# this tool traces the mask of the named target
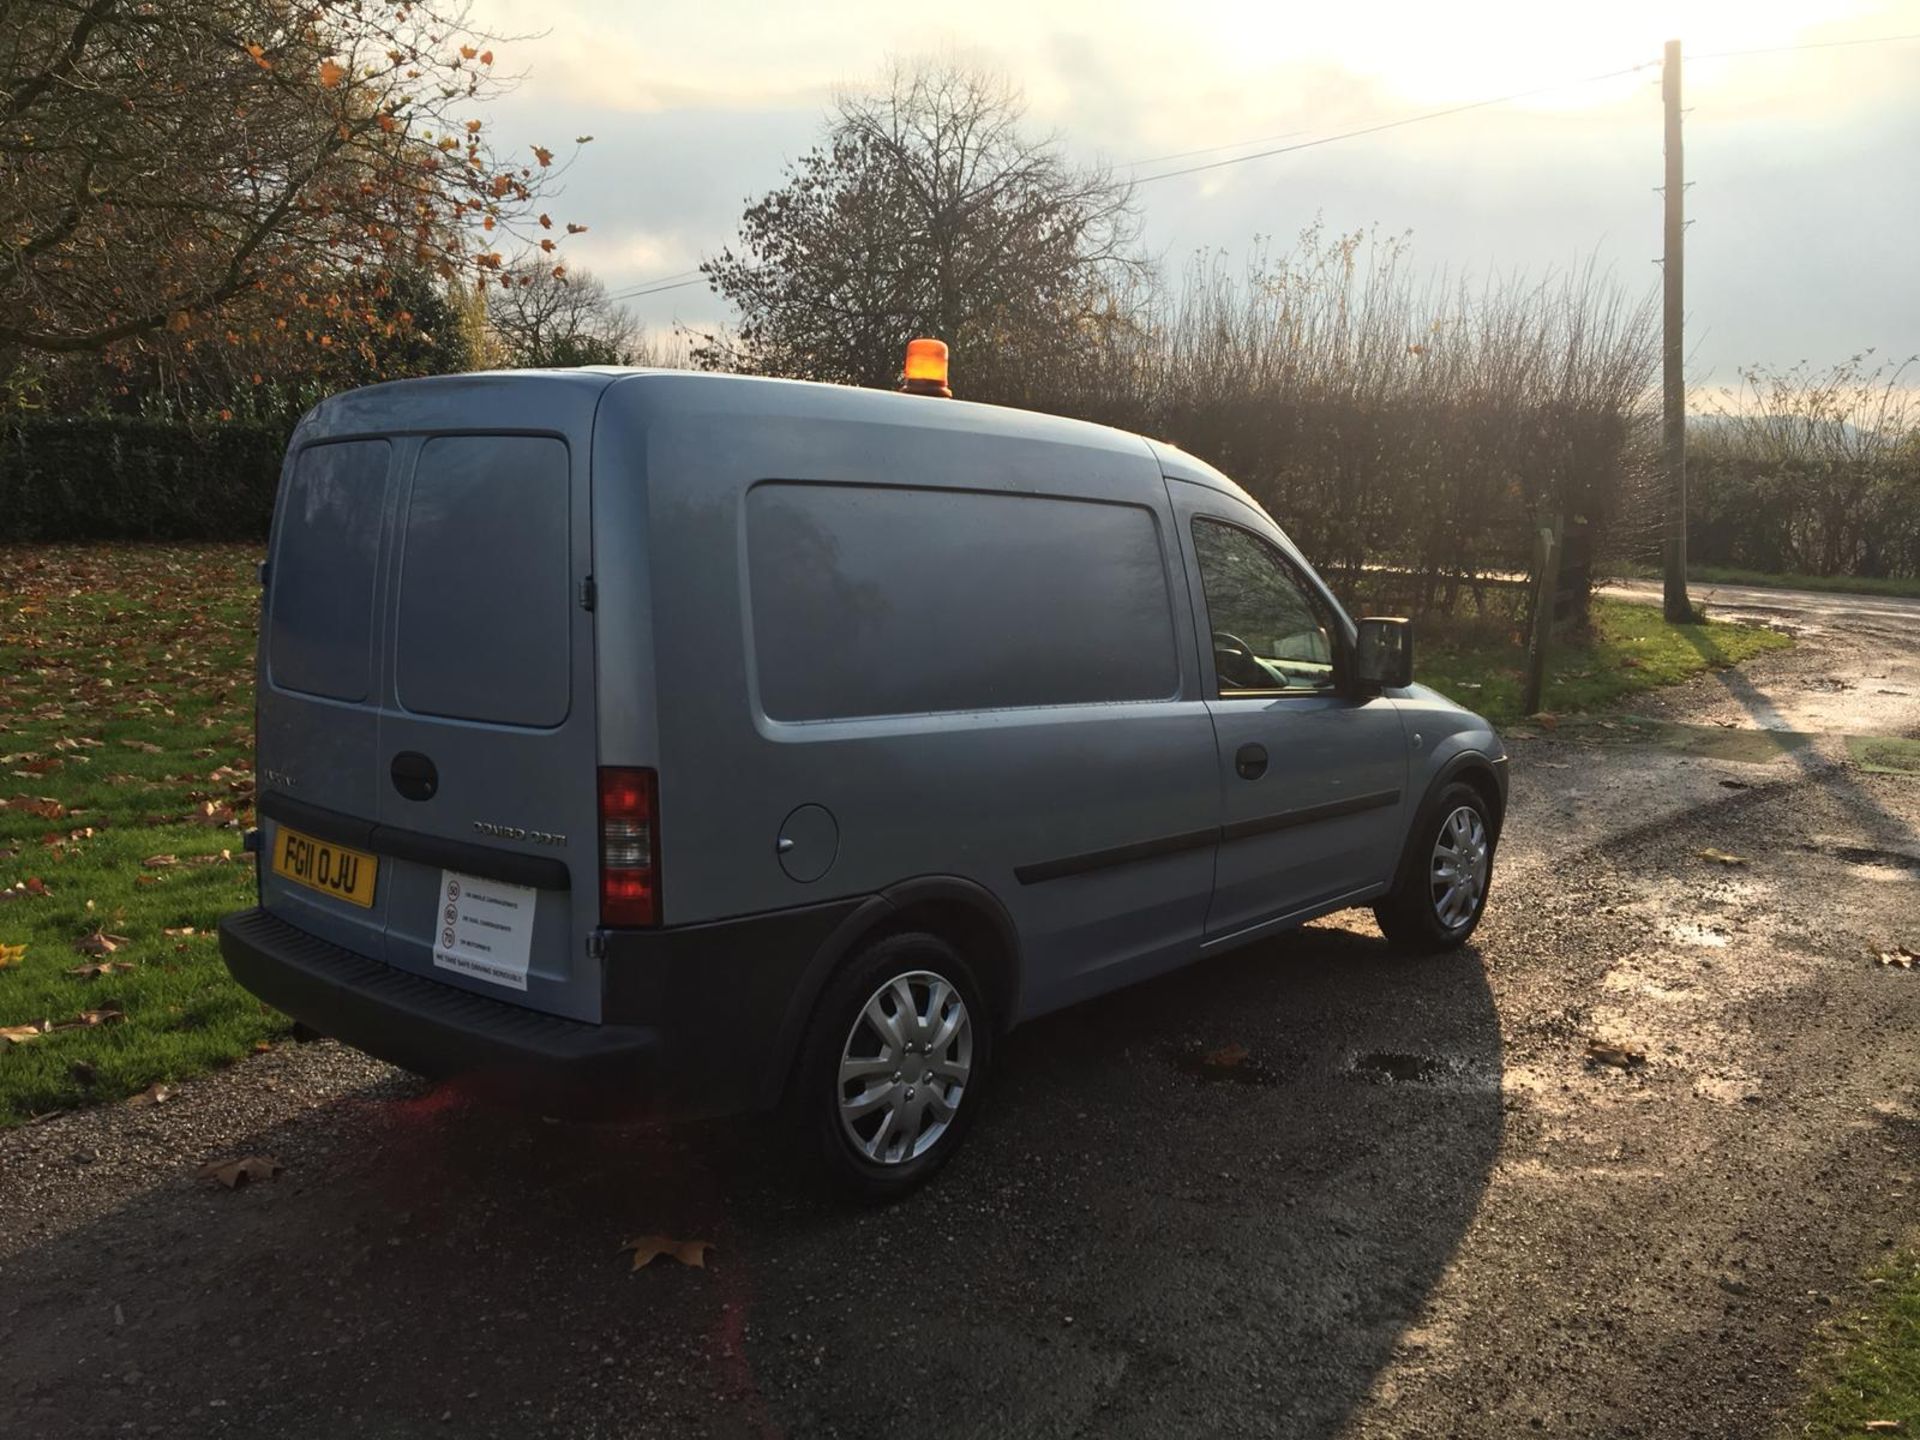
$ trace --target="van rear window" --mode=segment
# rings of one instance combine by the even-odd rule
[[[570,695],[570,484],[567,447],[549,437],[460,435],[431,438],[421,449],[408,502],[397,631],[397,688],[400,704],[414,713],[525,726],[557,726],[568,714]]]
[[[1178,670],[1167,576],[1158,525],[1149,509],[1126,504],[946,490],[767,483],[748,492],[748,548],[754,652],[762,709],[772,719],[801,720],[1160,699],[1178,692]]]
[[[268,641],[269,673],[274,684],[291,690],[348,702],[365,701],[371,685],[371,632],[375,581],[391,451],[384,439],[314,444],[300,451],[279,502],[277,547],[270,577]]]

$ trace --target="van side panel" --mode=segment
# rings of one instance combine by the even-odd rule
[[[1023,436],[1006,420],[979,429],[962,403],[849,392],[846,401],[816,387],[783,387],[648,376],[616,384],[601,410],[599,456],[644,454],[644,517],[604,499],[630,479],[596,468],[596,509],[601,549],[637,543],[617,526],[647,525],[660,783],[662,892],[668,924],[680,925],[867,895],[919,876],[955,875],[983,885],[1013,917],[1023,946],[1023,1016],[1184,961],[1196,952],[1211,888],[1219,798],[1212,722],[1198,695],[1198,663],[1166,494],[1157,463],[1139,439],[1079,426],[1068,439],[1043,425]],[[1099,543],[1125,510],[1151,531],[1158,564],[1130,580],[1150,586],[1163,616],[1156,629],[1121,615],[1063,642],[1095,648],[1149,641],[1168,647],[1153,699],[1134,688],[1121,699],[912,714],[848,714],[795,720],[768,713],[754,647],[769,640],[754,627],[750,492],[763,483],[873,488],[880,507],[898,512],[903,491],[1035,498],[1036,510],[1064,502],[1086,507],[1089,543],[1054,556],[1059,575],[1138,560]],[[997,549],[965,526],[948,532],[984,593],[981,624],[1012,602],[993,587],[1027,583],[1006,560],[1018,533]],[[836,535],[807,535],[769,510],[760,545],[813,547],[785,564],[835,567]],[[873,574],[836,574],[822,583],[867,586],[852,606],[912,606],[926,597],[875,589]],[[875,665],[941,667],[937,643],[874,656]],[[643,658],[603,632],[599,667],[607,678]],[[603,761],[647,746],[643,733],[604,730]],[[773,643],[798,644],[805,632],[773,625]],[[939,693],[943,676],[890,689]],[[937,528],[943,507],[929,503],[922,523]],[[1099,673],[1067,654],[1062,668]],[[726,413],[744,397],[750,414]]]

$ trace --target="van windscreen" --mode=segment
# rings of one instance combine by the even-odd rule
[[[570,702],[570,485],[567,446],[555,437],[453,435],[431,438],[421,449],[408,502],[397,631],[397,688],[400,705],[417,714],[526,726],[553,726],[565,720]]]
[[[279,503],[277,545],[270,575],[268,637],[269,674],[274,685],[300,692],[353,703],[366,700],[371,684],[371,645],[375,582],[391,449],[384,439],[313,444],[298,453]]]

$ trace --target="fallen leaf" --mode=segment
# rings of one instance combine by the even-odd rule
[[[24,943],[16,945],[0,944],[0,970],[16,967],[23,961],[27,948]]]
[[[38,1025],[32,1024],[0,1027],[0,1044],[9,1045],[17,1045],[24,1044],[41,1037],[46,1031],[43,1023]]]
[[[1722,787],[1737,790],[1744,790],[1753,788],[1750,782],[1728,779],[1722,779],[1719,783]]]
[[[1647,1063],[1645,1053],[1622,1046],[1596,1039],[1590,1039],[1587,1046],[1585,1059],[1589,1065],[1603,1065],[1626,1070],[1637,1068]]]
[[[1249,1053],[1245,1047],[1237,1043],[1230,1043],[1206,1052],[1201,1056],[1201,1063],[1210,1068],[1235,1068],[1243,1064],[1249,1057]]]
[[[153,754],[163,753],[162,747],[149,741],[137,739],[123,739],[120,743],[124,746],[142,753]]]
[[[1864,1422],[1863,1428],[1866,1432],[1877,1433],[1896,1433],[1904,1431],[1904,1422],[1896,1419],[1877,1419]]]
[[[64,817],[67,813],[66,808],[56,800],[48,798],[39,798],[17,802],[29,815],[46,820],[56,820]]]
[[[1529,717],[1543,727],[1550,730],[1556,729],[1559,723],[1559,716],[1555,712],[1540,711]]]
[[[66,973],[81,978],[95,978],[132,970],[136,966],[131,962],[103,960],[69,968]]]
[[[1713,847],[1706,847],[1697,852],[1699,858],[1724,865],[1731,866],[1740,866],[1748,863],[1745,858]]]
[[[177,928],[164,928],[163,933],[171,937],[191,937],[197,933],[195,927],[186,926]]]
[[[705,1254],[714,1247],[709,1242],[698,1240],[680,1241],[658,1235],[645,1235],[623,1243],[619,1248],[622,1252],[631,1250],[634,1256],[632,1268],[638,1271],[660,1255],[668,1255],[683,1265],[695,1268],[705,1268]]]
[[[1920,960],[1920,952],[1900,943],[1889,950],[1879,952],[1879,963],[1883,966],[1912,969],[1916,960]],[[1,952],[6,947],[0,947]]]
[[[143,1092],[130,1098],[129,1105],[137,1107],[161,1105],[171,1099],[171,1088],[164,1083],[156,1082]]]
[[[143,867],[155,869],[170,867],[179,864],[178,856],[170,854],[157,854],[145,858],[140,862]]]
[[[108,933],[97,928],[75,943],[74,948],[82,954],[103,957],[112,954],[123,945],[129,943],[127,937]]]
[[[231,1190],[251,1181],[272,1179],[285,1168],[276,1158],[261,1156],[247,1156],[238,1158],[212,1162],[202,1166],[197,1173],[197,1178],[214,1180]]]
[[[95,1028],[124,1021],[126,1017],[124,1011],[116,1005],[109,1004],[96,1009],[82,1011],[70,1020],[57,1023],[49,1027],[54,1030],[63,1030],[79,1028]]]

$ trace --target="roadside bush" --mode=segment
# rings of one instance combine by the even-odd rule
[[[1600,557],[1632,552],[1658,527],[1660,511],[1651,465],[1656,334],[1651,306],[1592,268],[1533,282],[1508,278],[1477,287],[1414,282],[1401,239],[1325,234],[1315,228],[1287,255],[1256,254],[1242,273],[1216,259],[1196,260],[1175,289],[1119,298],[1066,373],[1033,375],[993,398],[1079,416],[1164,438],[1233,475],[1270,511],[1351,601],[1412,613],[1511,614],[1525,593],[1502,581],[1529,570],[1538,529],[1557,518],[1584,523],[1585,543]]]
[[[1863,354],[1821,374],[1804,369],[1747,371],[1741,391],[1723,397],[1717,410],[1692,422],[1689,432],[1689,551],[1695,564],[1812,575],[1902,579],[1920,577],[1920,404],[1904,366],[1869,365]]]
[[[0,541],[173,540],[254,540],[266,537],[282,457],[291,425],[275,421],[196,422],[125,417],[56,418],[36,415],[0,417]]]

